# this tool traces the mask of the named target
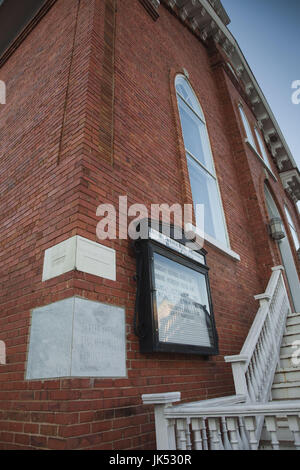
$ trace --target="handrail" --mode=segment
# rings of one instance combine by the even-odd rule
[[[169,432],[173,432],[173,443],[177,443],[175,449],[184,450],[257,450],[260,445],[261,422],[265,424],[268,447],[276,450],[280,450],[280,441],[287,439],[286,435],[282,438],[280,432],[280,421],[284,418],[287,423],[288,440],[291,447],[300,450],[300,401],[291,400],[274,403],[255,404],[251,403],[227,406],[214,406],[206,408],[193,406],[179,405],[165,409],[165,420],[169,426]]]
[[[206,408],[204,409],[211,407],[219,407],[232,405],[236,405],[244,403],[246,403],[247,399],[247,395],[233,395],[231,396],[223,397],[192,402],[176,405],[176,408],[185,407],[183,408],[189,409],[192,407],[197,407]]]
[[[268,312],[269,303],[273,296],[275,292],[276,286],[281,275],[281,271],[285,269],[281,266],[277,266],[279,267],[272,268],[273,273],[270,279],[266,290],[264,294],[256,295],[255,299],[260,301],[260,307],[256,315],[248,334],[241,351],[239,355],[231,356],[225,356],[225,362],[235,362],[239,357],[245,365],[246,368],[250,361],[256,344],[266,319]]]
[[[249,403],[242,405],[212,407],[203,409],[202,406],[189,408],[189,406],[181,405],[173,406],[166,409],[165,416],[167,419],[182,418],[203,417],[208,418],[213,417],[217,418],[224,417],[269,416],[300,416],[300,402],[295,400],[272,402],[261,404],[253,404]]]
[[[254,297],[260,301],[260,306],[241,351],[239,355],[224,357],[225,361],[232,364],[232,368],[235,386],[237,394],[247,394],[249,402],[264,402],[268,401],[275,372],[279,359],[279,353],[285,327],[287,315],[290,313],[290,305],[282,272],[285,269],[281,266],[272,268],[272,274],[265,293]]]

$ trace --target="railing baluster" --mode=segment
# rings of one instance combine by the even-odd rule
[[[249,366],[248,369],[246,373],[246,378],[248,390],[249,396],[252,402],[255,402],[256,398],[255,397],[255,392],[252,383],[252,379],[251,374]]]
[[[202,430],[203,444],[203,448],[204,450],[208,450],[208,439],[206,427],[206,423],[204,418],[203,417],[202,422],[203,423]]]
[[[179,450],[187,450],[187,445],[186,426],[186,419],[177,419],[177,424],[176,422],[178,432],[179,440]]]
[[[218,419],[216,418],[209,418],[208,421],[208,425],[210,434],[211,450],[221,450],[220,440],[219,435],[218,423]]]
[[[237,427],[238,429],[237,423],[237,419],[234,417],[228,417],[227,420],[227,425],[229,432],[231,445],[233,450],[241,450],[240,447],[237,434]]]
[[[187,443],[187,450],[191,450],[192,448],[191,438],[190,427],[190,421],[188,418],[186,421],[186,427]]]
[[[176,421],[175,431],[176,435],[176,449],[180,449],[180,436],[177,426],[177,419]]]
[[[220,450],[225,450],[224,447],[222,436],[221,422],[219,418],[218,421],[218,431],[220,446]]]
[[[256,432],[256,418],[252,416],[250,416],[244,418],[245,422],[245,427],[249,434],[249,439],[250,449],[253,450],[257,450],[259,444],[257,439]]]
[[[288,422],[290,430],[293,434],[294,438],[294,443],[297,450],[300,450],[300,420],[299,416],[295,415],[296,416],[288,416]]]
[[[245,450],[249,450],[249,438],[246,433],[245,428],[244,418],[243,417],[239,417],[238,419],[239,421],[240,435],[242,440],[243,446],[243,447]]]
[[[280,449],[279,442],[277,438],[277,420],[275,416],[267,416],[265,419],[266,427],[271,437],[271,443],[273,450],[278,450]]]
[[[229,440],[226,419],[225,417],[222,417],[221,421],[222,427],[223,441],[224,449],[227,450],[232,450],[232,447]]]
[[[258,384],[257,382],[255,369],[253,363],[253,358],[252,358],[249,364],[249,368],[251,380],[251,383],[255,398],[254,401],[257,401],[258,393]]]
[[[194,439],[193,439],[195,450],[203,450],[203,444],[202,446],[203,441],[202,438],[203,420],[199,418],[192,418],[191,421],[191,425]]]

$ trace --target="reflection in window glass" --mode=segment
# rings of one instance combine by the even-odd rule
[[[244,127],[246,133],[247,139],[253,148],[257,151],[257,149],[253,135],[251,128],[245,113],[243,108],[240,104],[239,109],[240,113]]]
[[[213,335],[211,316],[210,318],[209,303],[205,275],[159,254],[154,253],[154,271],[159,337],[159,341],[163,342],[210,347],[213,343]]]
[[[290,230],[294,243],[296,249],[297,251],[300,247],[300,245],[298,235],[294,224],[290,214],[287,207],[285,205],[285,211],[289,226]]]
[[[199,166],[191,157],[187,156],[190,181],[194,204],[204,204],[204,214],[205,232],[212,236],[215,239],[226,245],[226,234],[224,228],[221,205],[216,180],[210,175],[206,173],[204,169]]]
[[[255,130],[256,135],[259,145],[260,149],[260,153],[264,161],[268,167],[270,169],[271,169],[269,160],[265,147],[263,140],[260,134],[260,133],[256,127]]]
[[[182,76],[176,76],[176,87],[178,104],[184,143],[187,154],[187,159],[193,200],[194,204],[204,204],[204,232],[227,247],[228,242],[222,205],[216,176],[213,161],[205,119],[201,108],[195,94],[187,80]],[[200,227],[200,221],[197,222]]]

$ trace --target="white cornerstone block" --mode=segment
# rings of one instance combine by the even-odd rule
[[[46,281],[70,271],[76,270],[115,281],[116,279],[116,254],[115,250],[100,244],[79,236],[75,236],[46,250],[45,252],[42,281]]]
[[[46,306],[34,309],[32,313],[32,317],[26,377],[28,380],[39,379],[49,379],[63,377],[126,377],[126,346],[125,313],[124,309],[116,306],[104,304],[77,297],[73,297]]]

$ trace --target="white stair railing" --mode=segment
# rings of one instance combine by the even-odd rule
[[[258,449],[260,437],[264,421],[270,434],[273,449],[278,448],[277,420],[287,415],[290,429],[294,437],[294,446],[300,450],[300,430],[299,426],[300,402],[282,402],[278,405],[267,403],[270,397],[275,372],[279,359],[280,349],[288,315],[290,311],[290,305],[283,275],[284,268],[279,266],[272,269],[272,274],[265,293],[255,297],[261,304],[240,354],[235,356],[225,356],[225,361],[232,364],[233,373],[236,395],[232,397],[226,397],[174,406],[171,404],[180,400],[180,392],[175,393],[143,395],[142,399],[145,404],[155,404],[155,415],[157,446],[157,450],[224,449]]]
[[[257,450],[259,446],[259,439],[260,423],[263,421],[270,436],[270,447],[274,450],[279,450],[281,445],[280,423],[284,417],[287,421],[287,425],[292,439],[288,445],[293,449],[300,450],[300,401],[287,401],[273,402],[261,404],[245,403],[246,397],[240,396],[225,397],[221,399],[214,399],[172,406],[171,404],[180,400],[180,392],[174,393],[151,394],[142,396],[144,404],[155,404],[155,417],[157,449],[161,450]]]
[[[237,395],[226,397],[195,402],[191,402],[183,405],[179,405],[180,409],[184,408],[186,415],[184,420],[185,424],[184,433],[179,430],[176,433],[176,420],[172,418],[167,418],[167,412],[174,409],[172,406],[173,403],[180,401],[181,397],[180,392],[171,392],[167,393],[149,394],[142,395],[142,400],[145,405],[155,405],[154,409],[155,413],[155,425],[157,450],[175,450],[181,447],[180,439],[186,440],[188,449],[191,449],[190,428],[190,411],[193,415],[194,410],[202,409],[201,411],[205,410],[209,408],[222,406],[226,407],[246,403],[246,396],[241,395],[237,397]],[[206,448],[207,437],[203,436],[204,446]],[[205,432],[203,428],[203,433]]]
[[[266,428],[270,435],[270,445],[273,450],[279,450],[281,444],[278,424],[283,417],[287,417],[288,426],[293,439],[290,444],[293,449],[300,450],[300,403],[293,401],[259,404],[247,404],[205,408],[201,406],[192,408],[187,405],[172,406],[165,410],[165,417],[173,426],[178,450],[257,450],[259,446],[258,431],[260,421],[264,420]]]
[[[254,297],[260,301],[260,307],[248,335],[243,347],[239,355],[225,357],[225,361],[232,364],[232,368],[236,392],[238,394],[243,394],[248,396],[248,401],[255,403],[263,403],[269,400],[272,385],[276,368],[279,361],[280,348],[286,324],[286,320],[290,310],[290,305],[286,289],[282,271],[285,269],[281,265],[272,269],[273,272],[265,293]]]

